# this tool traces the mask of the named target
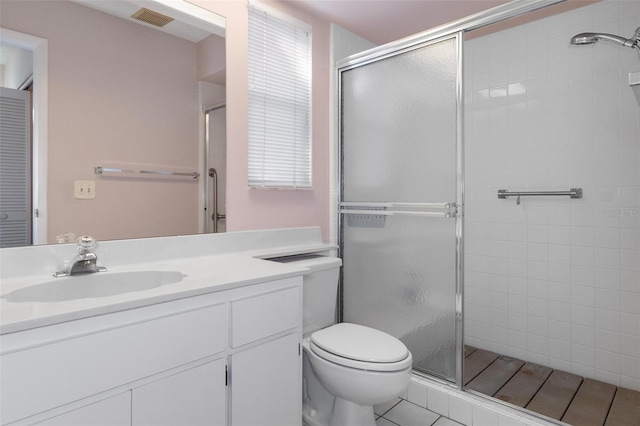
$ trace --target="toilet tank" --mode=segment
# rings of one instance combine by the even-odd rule
[[[339,274],[342,263],[341,258],[316,255],[302,255],[270,260],[286,263],[294,263],[298,266],[306,267],[310,270],[303,278],[303,335],[326,327],[335,323],[336,319]]]

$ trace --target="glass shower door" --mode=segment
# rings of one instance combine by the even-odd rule
[[[387,332],[403,341],[414,355],[414,369],[452,381],[456,381],[457,319],[457,292],[459,276],[461,219],[457,209],[461,204],[462,190],[458,175],[461,167],[459,105],[459,68],[460,34],[404,48],[381,57],[351,64],[340,69],[341,187],[340,204],[341,253],[343,259],[342,320],[370,326]]]

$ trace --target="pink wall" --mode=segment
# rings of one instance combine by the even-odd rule
[[[209,83],[224,85],[226,77],[225,39],[219,36],[214,34],[197,43],[196,56],[197,54],[197,80],[211,82]]]
[[[247,101],[248,97],[247,48],[247,4],[245,0],[216,1],[206,0],[192,0],[193,3],[226,17],[227,67],[227,153],[228,170],[227,203],[227,227],[231,231],[320,225],[325,242],[329,240],[329,152],[330,130],[329,126],[330,108],[330,75],[331,71],[330,50],[330,26],[327,22],[288,6],[286,2],[264,2],[269,6],[280,10],[311,25],[313,33],[313,86],[312,90],[313,191],[251,190],[247,184]]]
[[[93,173],[93,166],[120,163],[162,165],[192,170],[198,170],[198,125],[199,121],[198,84],[195,78],[195,44],[68,2],[3,1],[1,23],[3,27],[48,39],[49,76],[48,241],[55,242],[55,236],[63,233],[90,234],[99,240],[196,233],[198,229],[198,182],[186,179],[160,181],[156,179],[99,176]],[[73,194],[74,180],[95,180],[97,197],[93,200],[76,200]]]

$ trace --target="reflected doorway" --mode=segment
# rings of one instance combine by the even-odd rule
[[[14,233],[16,224],[22,229],[18,238],[9,237],[5,232],[0,246],[9,247],[45,243],[47,231],[47,207],[46,203],[47,191],[47,132],[42,130],[47,128],[48,79],[48,43],[46,39],[0,27],[0,65],[3,70],[0,74],[1,86],[19,91],[28,91],[29,104],[28,108],[29,148],[23,152],[25,165],[16,176],[12,176],[10,167],[2,167],[5,174],[2,180],[6,183],[10,181],[23,181],[21,187],[23,201],[19,215],[13,207],[11,213],[4,211],[9,203],[3,202],[4,208],[0,207],[2,217],[7,216],[5,224],[10,221],[9,228],[14,228],[10,233]],[[10,158],[4,154],[5,160]]]

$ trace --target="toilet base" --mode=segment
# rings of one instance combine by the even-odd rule
[[[356,425],[361,426],[374,426],[376,425],[374,413],[372,406],[362,406],[341,398],[336,398],[334,404],[333,411],[329,426],[352,426]]]
[[[303,426],[329,426],[329,421],[328,416],[305,404],[303,404],[302,413],[302,422]]]

